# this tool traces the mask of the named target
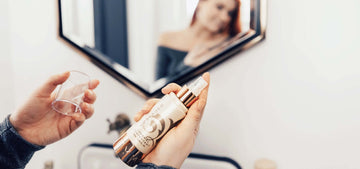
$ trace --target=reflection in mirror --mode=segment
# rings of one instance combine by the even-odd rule
[[[256,37],[261,37],[251,43],[255,43],[263,38],[264,32],[260,14],[260,2],[265,0],[105,0],[81,1],[59,0],[60,18],[60,36],[87,54],[95,62],[105,70],[129,86],[141,92],[146,96],[150,96],[159,93],[161,87],[170,82],[184,83],[199,74],[239,51]]]
[[[235,36],[241,32],[240,1],[238,0],[201,0],[196,3],[195,9],[188,12],[191,16],[190,23],[185,29],[172,31],[161,34],[157,50],[156,79],[157,79],[169,76],[174,76],[185,70],[198,66],[217,54],[227,43],[230,38]],[[244,24],[244,30],[248,30],[248,24]],[[243,15],[247,18],[243,20],[248,20],[249,16]],[[246,7],[250,5],[245,3]]]

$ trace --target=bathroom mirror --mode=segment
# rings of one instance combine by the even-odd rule
[[[151,97],[159,95],[162,87],[171,82],[183,84],[239,52],[248,48],[259,42],[265,37],[266,9],[266,0],[105,0],[58,0],[59,14],[59,36],[69,44],[82,52],[94,63],[118,80],[144,97]]]

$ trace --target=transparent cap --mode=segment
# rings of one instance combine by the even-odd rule
[[[191,92],[196,96],[198,96],[200,93],[208,84],[202,77],[199,77],[196,81],[190,84],[189,87],[188,87]]]

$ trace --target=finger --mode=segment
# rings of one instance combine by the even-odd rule
[[[206,81],[208,85],[204,88],[198,97],[198,100],[193,104],[195,105],[192,105],[189,110],[189,112],[191,108],[192,111],[191,112],[202,112],[204,109],[206,105],[207,101],[208,92],[210,81],[210,74],[207,72],[203,74],[202,78]],[[198,114],[200,113],[195,113]]]
[[[71,72],[67,71],[61,74],[51,76],[43,86],[38,89],[37,94],[43,97],[49,97],[53,91],[54,91],[57,86],[58,85],[64,83],[70,75],[70,73]]]
[[[136,122],[140,120],[144,115],[150,112],[150,111],[153,107],[160,99],[149,99],[144,105],[142,109],[135,115],[134,119]]]
[[[85,115],[82,113],[76,113],[72,115],[72,119],[73,119],[77,122],[73,124],[72,127],[73,131],[75,129],[83,123],[86,119]]]
[[[200,122],[202,118],[203,114],[207,101],[208,92],[210,81],[210,77],[209,73],[204,73],[202,77],[208,84],[205,88],[200,94],[198,99],[190,108],[184,120],[183,119],[184,126],[186,126],[196,131],[199,126]]]
[[[99,85],[100,81],[96,79],[92,80],[89,82],[89,89],[93,90],[94,89]]]
[[[94,113],[94,108],[92,104],[90,104],[83,102],[81,105],[82,112],[81,115],[82,113],[85,117],[85,119],[89,119]]]
[[[95,101],[97,97],[94,91],[90,90],[86,90],[85,94],[84,95],[84,100],[83,98],[84,102],[91,104],[93,104]]]
[[[171,92],[177,93],[181,88],[178,84],[174,83],[171,83],[169,84],[163,88],[161,89],[163,90],[161,90],[163,94],[169,94]]]

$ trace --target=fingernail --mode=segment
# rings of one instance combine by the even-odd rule
[[[69,73],[71,72],[67,71],[62,74],[65,76],[67,76],[71,74]]]
[[[88,95],[93,95],[94,93],[92,90],[88,89],[88,91],[87,89]]]
[[[73,115],[77,122],[78,121],[84,121],[85,119],[84,115],[83,115],[79,113],[80,114],[75,114]]]
[[[134,120],[137,121],[138,121],[138,120],[140,116],[141,115],[137,114],[134,116]]]

